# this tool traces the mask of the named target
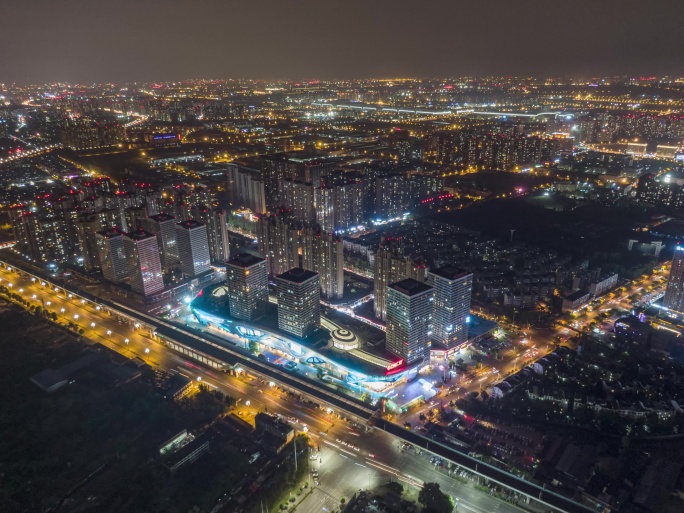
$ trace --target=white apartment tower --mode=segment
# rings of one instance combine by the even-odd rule
[[[470,311],[473,274],[452,266],[446,266],[429,272],[427,284],[434,288],[434,298],[433,329],[432,341],[442,346],[448,350],[458,347],[467,342],[468,338],[468,323],[470,319]]]
[[[175,229],[180,261],[180,265],[183,275],[194,277],[211,270],[207,228],[205,224],[192,219],[175,224]]]
[[[433,306],[433,288],[412,278],[409,278],[393,284],[388,287],[387,294],[386,349],[390,352],[402,358],[407,365],[423,359],[429,359],[429,352],[431,345],[431,329]]]
[[[138,230],[124,235],[124,245],[129,267],[129,283],[133,291],[144,296],[148,296],[162,291],[164,287],[158,240],[155,235],[143,230]]]
[[[268,269],[266,260],[246,253],[241,253],[228,260],[226,264],[226,283],[229,291],[228,295],[230,314],[233,318],[250,321],[254,319],[260,310],[268,301]]]

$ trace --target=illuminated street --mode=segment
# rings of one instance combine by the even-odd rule
[[[368,433],[338,419],[334,413],[330,414],[288,397],[276,388],[248,377],[243,379],[209,370],[196,362],[188,360],[152,340],[148,333],[124,324],[91,303],[78,298],[65,296],[62,288],[56,291],[39,280],[34,281],[2,268],[0,284],[11,286],[38,307],[43,299],[46,310],[57,312],[59,320],[63,322],[72,321],[85,330],[84,336],[94,342],[100,343],[128,357],[138,357],[154,367],[177,371],[193,379],[201,378],[201,382],[243,400],[235,412],[247,418],[259,411],[277,413],[296,420],[293,424],[295,429],[306,430],[314,443],[321,449],[320,458],[324,463],[312,462],[312,467],[318,468],[321,476],[321,492],[316,492],[302,506],[302,511],[320,511],[330,496],[338,502],[341,497],[350,497],[356,490],[368,488],[368,473],[371,477],[371,485],[383,483],[393,479],[414,487],[425,481],[435,481],[472,511],[478,513],[520,511],[512,505],[487,496],[468,485],[464,485],[441,473],[437,473],[427,457],[402,450],[394,437],[376,429]],[[337,440],[358,445],[359,451],[351,450]]]

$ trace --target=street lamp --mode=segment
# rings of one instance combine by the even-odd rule
[[[90,328],[95,328],[96,324],[95,322],[91,322],[90,326],[92,327]]]

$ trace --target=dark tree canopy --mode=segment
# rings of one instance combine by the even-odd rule
[[[439,484],[435,483],[425,483],[418,496],[418,500],[424,507],[424,513],[451,513],[453,510],[453,504],[450,496],[441,491]]]

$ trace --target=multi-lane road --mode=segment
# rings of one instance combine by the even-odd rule
[[[307,431],[313,442],[321,450],[318,459],[310,461],[319,471],[321,486],[301,505],[302,511],[324,511],[317,506],[332,501],[338,504],[341,497],[347,498],[360,489],[377,485],[392,479],[407,485],[418,486],[427,481],[438,482],[442,488],[456,499],[464,510],[478,513],[495,512],[519,512],[519,508],[476,490],[471,483],[464,484],[436,470],[428,455],[403,450],[397,438],[376,428],[366,433],[363,427],[355,427],[340,419],[335,413],[313,407],[286,394],[270,383],[243,375],[238,377],[207,368],[155,342],[145,328],[120,322],[119,317],[106,312],[104,308],[36,278],[30,278],[3,268],[0,272],[0,285],[6,286],[34,305],[56,313],[61,322],[73,322],[84,330],[83,336],[91,341],[100,343],[128,357],[139,357],[153,367],[178,372],[216,388],[231,396],[241,398],[242,409],[275,413],[287,418],[297,430]],[[350,448],[350,443],[358,449]]]

